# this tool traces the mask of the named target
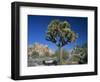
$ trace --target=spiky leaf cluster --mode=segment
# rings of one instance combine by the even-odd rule
[[[67,44],[75,41],[77,37],[77,34],[73,31],[72,30],[70,25],[67,21],[53,20],[53,22],[52,20],[48,26],[48,29],[46,33],[46,40],[50,41],[54,43],[59,47],[62,47]]]

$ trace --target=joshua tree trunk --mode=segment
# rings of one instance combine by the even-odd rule
[[[61,66],[62,62],[62,57],[63,53],[62,49],[63,51],[62,47],[59,47],[59,57],[58,55],[59,59],[59,63]]]

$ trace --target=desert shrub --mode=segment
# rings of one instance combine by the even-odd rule
[[[80,54],[78,55],[73,56],[73,61],[78,61],[78,63],[83,64],[87,63],[88,62],[87,57],[88,56],[87,52],[88,48],[87,47],[87,43],[86,43],[81,46],[77,46],[73,49],[73,53],[71,54]]]
[[[36,58],[39,57],[39,53],[35,51],[33,51],[32,54],[32,58]]]
[[[79,62],[80,60],[80,56],[76,55],[73,55],[72,57],[72,61],[74,61]]]

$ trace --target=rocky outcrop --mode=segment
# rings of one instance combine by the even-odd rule
[[[37,52],[39,55],[40,56],[46,56],[44,55],[48,56],[52,56],[54,53],[52,50],[48,48],[48,45],[44,45],[39,43],[35,43],[32,45],[28,46],[28,55],[31,56],[33,52]]]

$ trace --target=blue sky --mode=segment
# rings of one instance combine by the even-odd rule
[[[87,17],[71,17],[67,16],[69,17],[59,16],[48,16],[34,15],[28,15],[28,45],[31,45],[35,43],[36,42],[46,45],[48,45],[49,48],[55,51],[57,48],[57,46],[53,43],[49,41],[46,40],[45,37],[48,26],[48,25],[51,21],[55,19],[59,19],[61,21],[65,21],[65,20],[69,22],[71,26],[71,28],[74,32],[78,33],[78,37],[79,36],[77,40],[76,39],[76,44],[81,45],[87,42],[87,33],[88,35],[87,31],[88,33],[87,29],[87,26],[88,22],[87,24],[88,20]],[[75,43],[71,43],[69,44],[64,46],[64,49],[69,50],[71,50],[74,46],[75,48]]]

